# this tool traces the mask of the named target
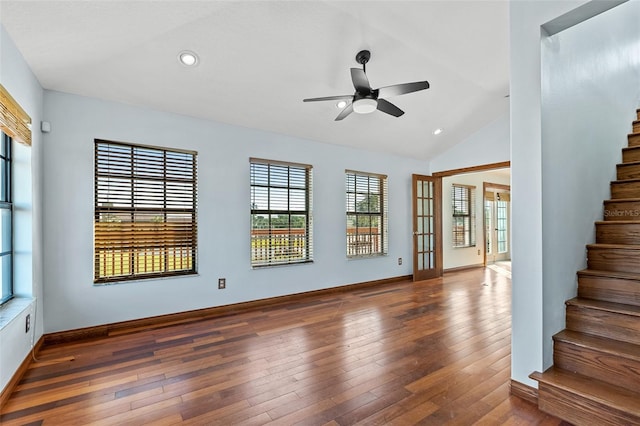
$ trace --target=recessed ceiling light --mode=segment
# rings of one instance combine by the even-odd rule
[[[337,101],[336,107],[340,109],[342,109],[346,107],[347,103],[346,101],[342,100],[338,102]]]
[[[191,51],[183,51],[179,53],[178,58],[180,62],[181,63],[186,66],[196,66],[198,63],[198,55]]]
[[[443,129],[442,128],[438,128],[433,131],[434,136],[435,135],[438,135],[442,133],[443,131]]]

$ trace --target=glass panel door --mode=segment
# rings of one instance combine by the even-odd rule
[[[413,263],[413,276],[415,281],[441,276],[442,272],[441,212],[441,179],[429,176],[413,175]]]

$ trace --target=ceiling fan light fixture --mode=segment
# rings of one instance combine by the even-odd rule
[[[442,128],[438,128],[433,131],[433,134],[437,136],[438,135],[442,133],[443,131],[443,129]]]
[[[179,53],[178,58],[181,64],[185,66],[192,67],[197,65],[199,61],[197,54],[191,51],[183,51]]]
[[[353,111],[359,114],[367,114],[372,112],[376,110],[378,104],[377,100],[369,98],[362,98],[364,99],[359,99],[353,102]]]

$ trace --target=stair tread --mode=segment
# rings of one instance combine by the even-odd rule
[[[636,250],[640,250],[640,245],[622,244],[609,244],[597,243],[593,243],[591,244],[587,244],[587,248],[590,249],[592,248],[597,249],[615,249]]]
[[[585,269],[577,272],[580,275],[586,275],[602,277],[614,278],[630,280],[640,280],[640,273],[624,272],[618,272],[601,270]]]
[[[640,363],[640,345],[629,343],[588,334],[565,329],[553,336],[554,341],[564,341],[580,347],[592,349],[620,357],[634,360]]]
[[[597,243],[593,243],[591,244],[587,244],[586,248],[591,249],[614,249],[635,250],[640,250],[640,245],[624,244],[611,244]]]
[[[613,221],[609,220],[611,221],[596,221],[595,224],[598,225],[605,225],[609,226],[609,225],[613,226],[618,225],[624,225],[626,224],[631,225],[635,225],[640,224],[640,220],[623,220]]]
[[[618,199],[612,199],[604,200],[604,204],[610,203],[629,202],[640,202],[640,198],[622,198]]]
[[[602,301],[591,299],[581,298],[576,297],[576,298],[570,299],[565,302],[566,306],[574,306],[622,314],[627,315],[640,317],[640,306],[628,305],[619,303]]]
[[[626,147],[622,148],[622,151],[639,150],[640,150],[640,146],[633,146],[631,147]]]
[[[581,396],[588,399],[627,413],[640,417],[640,393],[631,391],[620,387],[608,384],[599,380],[573,373],[559,368],[551,367],[543,373],[536,372],[530,375],[529,377],[541,383],[547,384]]]
[[[634,161],[632,162],[623,163],[619,163],[618,162],[617,167],[630,166],[638,166],[640,165],[640,161]],[[640,136],[640,132],[638,135]]]
[[[640,182],[640,178],[631,178],[633,179],[629,179],[617,180],[611,181],[611,184],[619,184],[632,183],[636,183]]]

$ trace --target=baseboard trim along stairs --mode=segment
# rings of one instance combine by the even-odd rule
[[[538,408],[575,425],[640,425],[640,109],[635,112],[638,119],[633,122],[633,133],[628,135],[628,147],[622,150],[622,164],[617,164],[617,180],[611,182],[611,200],[604,200],[604,219],[596,222],[596,243],[587,245],[587,269],[578,272],[578,296],[566,302],[566,329],[553,336],[554,343],[553,366],[544,372],[534,372],[529,376],[538,382]]]

